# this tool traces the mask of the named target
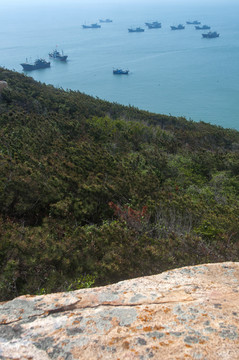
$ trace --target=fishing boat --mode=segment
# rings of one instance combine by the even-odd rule
[[[101,25],[100,25],[96,23],[89,25],[82,25],[83,29],[90,29],[91,28],[92,29],[101,28]]]
[[[68,56],[69,55],[64,55],[62,50],[62,54],[60,54],[60,52],[56,49],[54,50],[50,53],[49,52],[49,57],[51,58],[65,62],[67,60]]]
[[[109,23],[113,22],[113,20],[109,19],[99,19],[99,22],[102,23]]]
[[[28,71],[42,69],[51,67],[50,66],[50,62],[47,62],[46,60],[39,58],[38,60],[37,58],[33,64],[28,63],[27,59],[26,61],[27,62],[19,64],[23,67],[23,70]]]
[[[195,29],[198,30],[209,30],[211,27],[207,25],[202,25],[204,26],[195,26]]]
[[[128,75],[129,71],[130,70],[115,69],[113,69],[113,74],[116,75]]]
[[[179,30],[186,29],[184,28],[186,27],[181,24],[177,25],[179,26],[171,26],[171,30]]]
[[[187,21],[186,24],[191,25],[197,25],[201,24],[201,22],[197,20],[193,20],[195,21]]]
[[[154,29],[161,28],[161,23],[157,22],[159,21],[155,21],[150,23],[148,22],[145,23],[145,24],[148,28],[149,29]]]
[[[142,28],[138,27],[136,28],[130,28],[129,27],[128,32],[132,33],[135,32],[142,32],[146,31]]]
[[[202,35],[203,38],[215,38],[219,37],[219,34],[216,32],[211,32],[210,30],[210,32],[203,34]]]

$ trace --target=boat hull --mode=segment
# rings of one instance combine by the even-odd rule
[[[113,74],[116,75],[128,75],[129,71],[130,70],[126,70],[116,69],[117,70],[113,70]]]
[[[143,32],[146,30],[140,28],[141,29],[128,29],[128,32],[133,33],[138,32],[136,33]]]
[[[149,29],[157,29],[161,28],[161,25],[147,25]]]
[[[171,26],[171,30],[182,30],[186,28],[183,26]]]
[[[148,22],[144,24],[149,28],[147,29],[156,29],[161,28],[161,23],[160,23],[156,21],[157,22],[148,23]]]
[[[93,25],[82,25],[83,29],[92,29],[101,28],[101,25],[95,24],[91,24]]]
[[[29,71],[42,69],[49,68],[50,66],[50,62],[47,62],[47,63],[39,65],[34,64],[22,63],[20,64],[23,68],[24,71]]]
[[[68,55],[58,55],[56,56],[52,54],[49,54],[49,57],[55,60],[58,60],[63,62],[67,61]]]
[[[195,26],[195,29],[198,30],[210,30],[210,26],[205,25],[203,26]]]
[[[194,21],[190,22],[192,21],[187,21],[186,24],[189,25],[200,25],[201,23],[202,22],[196,20]]]
[[[108,19],[105,20],[101,19],[98,21],[101,23],[112,23],[113,21],[114,20]]]
[[[219,34],[217,33],[208,33],[206,34],[202,34],[203,39],[204,38],[206,38],[210,39],[219,37]]]

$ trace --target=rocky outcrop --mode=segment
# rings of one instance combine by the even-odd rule
[[[239,358],[239,263],[229,263],[212,264],[181,268],[158,275],[130,280],[104,287],[40,296],[22,296],[0,305],[0,359],[37,359],[41,360],[50,359],[66,360],[125,359],[164,359],[181,360],[188,359],[217,360],[221,359],[232,360]]]
[[[0,93],[1,93],[3,89],[8,87],[8,85],[6,81],[0,81]]]

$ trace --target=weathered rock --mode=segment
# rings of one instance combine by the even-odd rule
[[[178,269],[153,276],[124,281],[110,286],[42,296],[22,296],[0,305],[0,359],[37,359],[42,360],[49,359],[68,360],[79,359],[83,360],[108,359],[166,359],[181,360],[188,359],[217,360],[221,359],[230,360],[239,359],[239,263],[227,263],[203,265]]]
[[[8,87],[8,85],[6,81],[0,81],[0,94],[4,88]]]

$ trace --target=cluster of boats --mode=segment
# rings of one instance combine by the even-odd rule
[[[51,67],[49,66],[52,64],[44,59],[40,58],[38,59],[36,59],[34,63],[29,63],[27,59],[25,63],[23,63],[19,64],[23,67],[23,70],[28,71],[42,69]],[[66,62],[68,57],[68,55],[64,55],[63,52],[61,53],[56,49],[54,50],[48,54],[50,58],[51,58],[54,60],[58,60],[62,62]]]
[[[28,71],[40,69],[49,68],[51,63],[41,58],[37,58],[34,63],[29,63],[26,59],[26,63],[21,63],[23,70]],[[64,55],[63,52],[61,53],[56,49],[48,54],[51,59],[60,61],[65,62],[67,61],[68,55]],[[186,24],[189,25],[194,25],[196,30],[210,30],[211,27],[207,25],[201,25],[201,21],[195,20],[193,21],[187,21]],[[157,21],[147,22],[144,24],[150,29],[160,29],[163,25]],[[215,31],[210,31],[207,33],[202,33],[202,37],[211,39],[212,38],[216,38],[220,35]],[[128,75],[130,70],[125,70],[117,68],[118,69],[113,69],[113,75]],[[89,29],[102,28],[98,23],[94,23],[90,25],[82,25],[83,29]],[[127,31],[131,33],[136,32],[145,32],[145,28],[137,27],[135,28],[129,28]],[[185,25],[180,24],[176,26],[171,26],[171,30],[181,30],[185,29]],[[110,19],[99,19],[99,23],[110,23],[113,21]]]
[[[207,25],[201,25],[201,22],[197,20],[193,20],[195,21],[187,21],[186,24],[189,25],[194,25],[196,30],[210,30],[211,27]],[[162,27],[162,25],[160,22],[156,21],[149,23],[148,22],[144,24],[149,28],[147,29],[157,29]],[[217,32],[213,32],[209,31],[208,33],[202,35],[203,38],[214,38],[219,37],[219,34]],[[146,30],[145,29],[140,27],[132,28],[132,27],[128,29],[128,32],[132,33],[135,32],[143,32]],[[184,30],[185,28],[186,27],[182,24],[180,24],[176,26],[170,26],[171,30]]]
[[[82,25],[82,28],[85,29],[93,29],[102,28],[100,27],[102,26],[97,23],[92,23],[94,24],[86,25]],[[112,23],[113,21],[113,20],[106,18],[108,19],[99,19],[99,22],[102,23]]]
[[[162,27],[161,23],[157,21],[155,21],[150,23],[148,22],[145,23],[145,24],[148,28],[149,29],[158,29]],[[146,31],[142,28],[138,27],[136,28],[131,28],[127,30],[130,32],[142,32]]]
[[[51,63],[42,58],[37,58],[33,63],[29,63],[27,59],[26,58],[26,62],[20,64],[23,68],[24,71],[29,71],[48,68],[51,66]],[[58,60],[62,62],[66,62],[68,57],[69,56],[62,53],[64,52],[61,53],[56,49],[54,50],[48,54],[50,58],[54,60]],[[95,29],[100,28],[102,27],[98,23],[94,23],[90,25],[82,25],[83,29]],[[113,22],[113,20],[106,18],[108,19],[99,19],[100,24],[101,23],[109,23]]]
[[[195,25],[195,29],[198,30],[210,30],[211,28],[210,26],[206,25],[201,25],[201,22],[200,22],[196,20],[191,22],[189,21],[185,22],[189,25]],[[203,33],[202,36],[204,38],[215,38],[219,37],[219,32],[218,34],[215,30],[214,32],[210,31],[207,33]]]
[[[201,22],[197,20],[193,20],[195,21],[187,21],[186,24],[189,25],[193,25],[195,26],[195,30],[210,30],[211,28],[210,26],[206,25],[201,25]],[[149,28],[147,29],[160,29],[162,26],[161,22],[155,21],[150,23],[148,22],[144,24]],[[213,38],[220,37],[218,33],[214,31],[214,32],[209,31],[208,33],[203,33],[202,36],[204,38]],[[127,75],[129,74],[129,70],[118,69],[114,69],[113,72],[114,75]],[[131,33],[136,32],[143,32],[146,30],[140,27],[132,28],[132,27],[127,30]],[[172,31],[173,30],[181,30],[185,29],[185,25],[180,24],[176,26],[170,26]]]
[[[197,20],[193,20],[195,21],[187,21],[186,24],[189,25],[195,25],[195,29],[198,30],[210,30],[210,26],[206,25],[201,25],[201,22]],[[146,25],[148,29],[159,29],[163,26],[162,25],[161,23],[157,21],[152,21],[154,22],[146,22],[145,25]],[[136,28],[130,27],[132,28],[128,28],[128,32],[131,33],[138,33],[143,32],[146,30],[144,28],[140,27],[134,27]],[[97,23],[92,23],[94,24],[86,25],[82,25],[83,29],[93,29],[102,28],[100,27],[102,26]],[[219,37],[219,34],[215,32],[210,32],[206,34],[202,34],[203,39],[204,38],[210,38]],[[181,30],[185,29],[185,25],[180,24],[176,26],[170,26],[172,31],[173,30]],[[114,22],[110,19],[100,19],[99,22],[102,23],[109,23]]]

